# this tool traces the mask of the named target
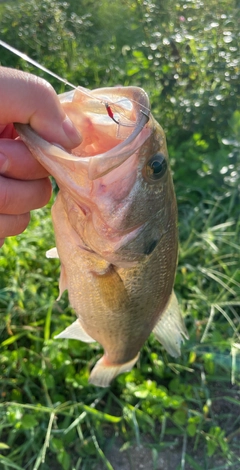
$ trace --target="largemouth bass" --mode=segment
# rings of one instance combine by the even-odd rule
[[[171,356],[177,357],[180,353],[181,340],[188,337],[173,289],[177,260],[178,244],[176,199],[170,170],[165,137],[162,129],[150,113],[148,96],[142,89],[135,87],[104,88],[90,91],[80,87],[59,97],[64,109],[81,133],[83,138],[81,144],[70,153],[54,144],[46,142],[27,125],[17,124],[16,128],[19,134],[37,160],[55,177],[60,190],[52,209],[52,216],[57,246],[47,253],[47,257],[60,257],[61,271],[59,284],[60,294],[67,288],[70,302],[77,314],[78,319],[56,338],[72,338],[87,342],[98,341],[104,349],[104,353],[91,372],[90,383],[105,387],[119,374],[130,370],[138,359],[140,349],[152,331]]]

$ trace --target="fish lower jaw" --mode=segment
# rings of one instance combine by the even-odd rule
[[[136,357],[130,361],[126,363],[122,364],[108,364],[104,355],[99,361],[98,361],[93,369],[90,374],[89,383],[101,387],[108,387],[113,379],[120,374],[126,372],[130,371],[137,361],[139,357],[139,352]]]

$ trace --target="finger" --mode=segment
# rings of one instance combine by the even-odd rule
[[[0,139],[0,174],[9,177],[16,179],[23,180],[35,180],[43,178],[48,175],[47,171],[33,158],[30,152],[22,141],[18,140]]]
[[[49,201],[51,194],[51,189],[52,191],[50,180],[46,178],[33,181],[27,181],[15,180],[3,177],[0,176],[0,214],[19,215],[44,206]]]
[[[0,100],[1,104],[0,111],[0,124],[7,124],[14,122],[29,123],[34,130],[47,140],[51,142],[55,142],[67,148],[72,148],[80,143],[81,139],[79,134],[73,125],[69,118],[67,118],[61,106],[57,96],[51,85],[46,81],[34,75],[17,70],[0,67],[0,80],[1,84],[0,91]]]
[[[26,214],[14,215],[9,215],[1,214],[0,217],[0,246],[2,246],[5,237],[18,235],[24,231],[29,223],[30,219],[30,213],[24,213]]]

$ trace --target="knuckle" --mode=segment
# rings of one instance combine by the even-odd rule
[[[40,101],[41,99],[44,103],[47,100],[53,100],[55,96],[55,92],[51,84],[49,83],[44,79],[36,76],[35,78],[34,76],[34,86],[39,99]]]

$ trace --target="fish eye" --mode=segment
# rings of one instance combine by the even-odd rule
[[[158,153],[151,157],[146,166],[146,174],[147,178],[151,181],[155,181],[160,179],[165,173],[167,169],[167,162],[165,157],[162,153],[158,152]]]

